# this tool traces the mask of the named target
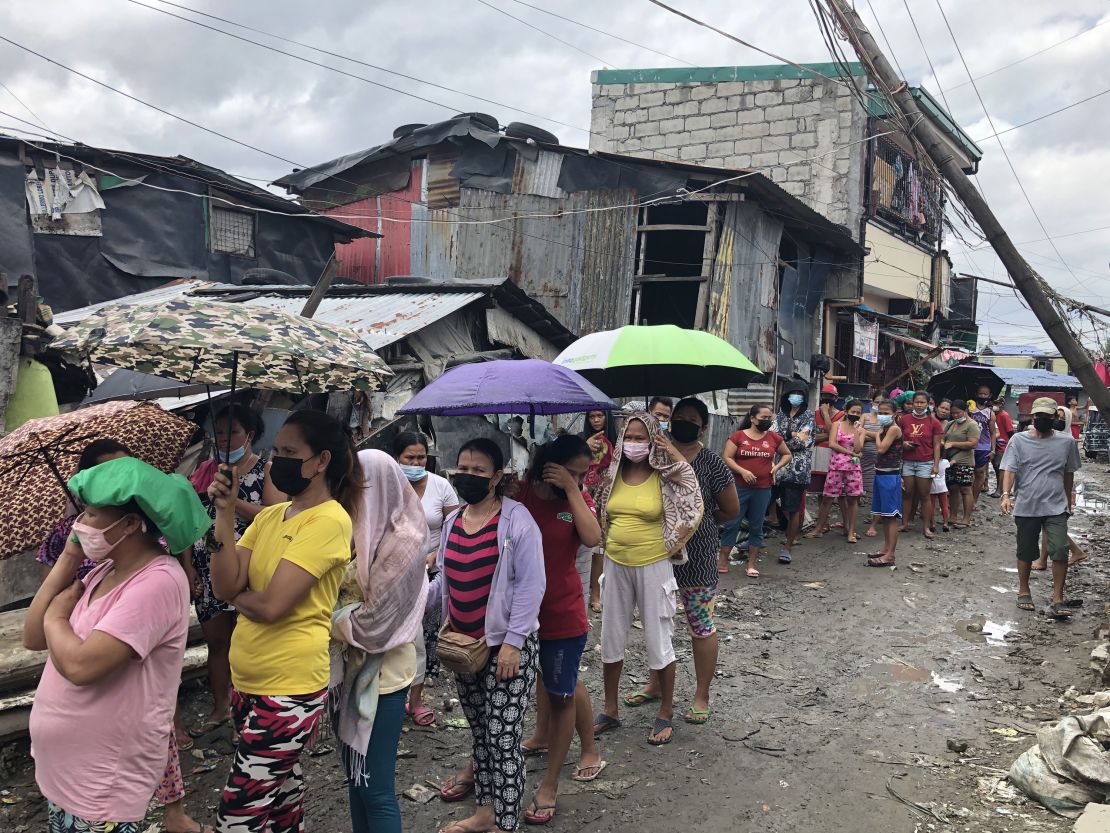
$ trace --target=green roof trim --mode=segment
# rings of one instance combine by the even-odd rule
[[[982,159],[983,151],[924,87],[911,87],[910,91],[919,107],[937,123],[940,128],[964,150],[972,161],[977,162]],[[891,115],[890,105],[875,92],[867,92],[869,114],[877,118],[885,118]]]
[[[840,64],[830,63],[805,64],[806,70],[786,64],[748,66],[694,67],[598,70],[593,73],[593,83],[601,85],[639,83],[700,83],[717,82],[798,79],[822,75],[835,78],[845,76],[844,68]],[[847,63],[847,70],[853,76],[863,76],[867,73],[860,62]]]

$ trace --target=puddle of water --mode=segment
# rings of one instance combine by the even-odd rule
[[[880,674],[888,675],[897,682],[907,683],[924,682],[930,681],[932,675],[929,670],[898,663],[877,663],[872,667]]]
[[[1076,498],[1075,508],[1077,511],[1089,514],[1105,513],[1110,503],[1104,495],[1093,491],[1086,487],[1086,484],[1079,484],[1076,489]]]
[[[1001,567],[999,569],[1005,572],[1016,574],[1018,571],[1016,567]]]
[[[1009,588],[995,585],[990,588],[993,590],[1001,594],[1006,594],[1014,591]]]
[[[1006,622],[1000,623],[989,620],[983,615],[970,620],[962,620],[957,622],[954,628],[955,634],[966,641],[979,644],[1003,645],[1008,634],[1016,628],[1016,622]]]
[[[954,693],[963,689],[963,684],[955,680],[942,677],[935,672],[931,672],[931,682],[943,691],[949,693]]]

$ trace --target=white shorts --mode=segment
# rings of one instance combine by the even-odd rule
[[[677,584],[670,560],[666,559],[641,567],[630,567],[618,564],[606,556],[601,588],[603,609],[602,618],[601,650],[603,663],[623,662],[634,610],[639,610],[647,649],[648,665],[651,670],[662,670],[676,661],[673,644],[675,615],[677,611]]]

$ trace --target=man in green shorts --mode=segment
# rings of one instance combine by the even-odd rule
[[[1070,514],[1075,471],[1080,468],[1080,459],[1075,442],[1070,435],[1054,429],[1058,404],[1053,398],[1042,397],[1035,400],[1032,407],[1033,431],[1020,432],[1010,440],[1001,465],[1003,476],[1001,512],[1014,515],[1017,535],[1017,563],[1019,576],[1018,607],[1023,610],[1035,610],[1029,583],[1032,564],[1039,558],[1041,531],[1046,533],[1053,580],[1053,591],[1049,613],[1059,619],[1070,618],[1070,608],[1064,598],[1069,552],[1067,527]]]

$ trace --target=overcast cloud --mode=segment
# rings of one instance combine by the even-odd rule
[[[604,60],[587,56],[474,0],[321,0],[312,4],[287,0],[181,0],[184,5],[501,103],[492,105],[211,21],[204,22],[440,103],[432,104],[292,59],[123,0],[7,2],[0,9],[3,35],[173,112],[299,164],[312,164],[385,141],[399,123],[437,121],[459,111],[482,110],[506,122],[524,119],[554,131],[565,144],[586,146],[590,107],[590,73],[593,69],[671,66],[677,62],[506,0],[488,2]],[[981,187],[1015,242],[1058,291],[1105,307],[1110,283],[1110,230],[1074,234],[1110,224],[1110,99],[1109,94],[1001,138],[1050,235],[1055,241],[1074,277],[1060,262],[1034,218],[995,140],[982,141]],[[1110,88],[1110,4],[1103,0],[1070,0],[1066,4],[1024,0],[941,0],[971,71],[976,78],[1080,32],[1072,41],[976,82],[999,131]],[[0,79],[54,131],[97,146],[192,157],[239,175],[272,181],[293,166],[170,119],[0,41]],[[976,140],[993,133],[934,0],[908,0],[939,78],[933,77],[902,0],[859,0],[857,7],[878,36],[872,4],[908,81],[947,97],[953,115]],[[767,58],[640,0],[527,0],[561,14],[702,66],[771,63]],[[674,0],[677,6],[767,49],[801,62],[829,60],[806,0]],[[998,341],[1049,343],[1035,320],[1007,289],[982,285],[980,331]],[[988,249],[969,252],[956,240],[949,242],[957,269],[1005,281],[1005,271]],[[0,110],[28,120],[34,118],[7,92],[0,88]],[[532,111],[569,127],[521,114],[509,107]],[[5,129],[21,124],[0,114]],[[186,10],[160,7],[201,21]]]

